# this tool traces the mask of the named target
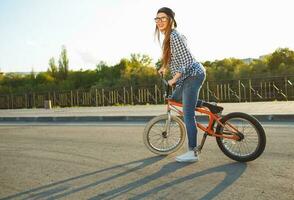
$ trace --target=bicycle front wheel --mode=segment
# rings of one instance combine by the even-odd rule
[[[144,143],[148,149],[152,152],[156,154],[163,155],[167,155],[172,153],[176,151],[183,145],[185,138],[186,134],[186,130],[183,121],[179,117],[175,116],[170,116],[170,120],[167,114],[161,115],[154,118],[146,125],[143,135],[143,139]]]
[[[221,121],[224,125],[224,127],[218,124],[216,131],[217,133],[225,135],[231,135],[237,132],[241,137],[241,139],[237,141],[235,140],[217,137],[216,138],[217,143],[222,152],[230,158],[237,161],[242,162],[246,162],[251,161],[259,157],[263,152],[265,148],[266,144],[266,136],[263,128],[256,118],[245,113],[241,113],[231,113],[223,117]]]

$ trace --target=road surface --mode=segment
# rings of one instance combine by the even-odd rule
[[[238,163],[228,158],[219,150],[214,138],[208,138],[200,157],[200,161],[192,164],[175,163],[174,157],[183,152],[183,148],[174,154],[165,157],[157,156],[147,150],[142,142],[142,132],[145,127],[141,124],[98,124],[72,124],[14,125],[0,125],[0,199],[206,199],[276,199],[294,199],[294,133],[292,124],[269,124],[265,125],[267,137],[267,146],[262,156],[253,162],[245,163]]]

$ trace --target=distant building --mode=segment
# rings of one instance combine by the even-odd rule
[[[262,60],[266,57],[272,54],[266,54],[258,57],[260,58],[258,59]]]
[[[253,58],[244,58],[246,59],[241,59],[244,63],[249,64],[255,59]]]

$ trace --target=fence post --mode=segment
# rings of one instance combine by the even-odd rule
[[[124,86],[123,88],[123,101],[125,105],[126,103],[126,90]]]
[[[155,83],[154,89],[155,103],[155,104],[159,103],[157,101],[157,85]]]
[[[266,80],[264,83],[264,93],[265,99],[268,99],[267,93],[267,89]]]
[[[219,84],[216,85],[217,93],[216,91],[218,99],[220,98],[219,89]]]
[[[73,107],[73,91],[71,89],[70,93],[71,105],[71,107]]]
[[[145,89],[141,89],[142,99],[141,98],[141,103],[144,103],[145,99]]]
[[[271,82],[269,80],[268,87],[268,97],[271,98],[272,97],[271,88]]]
[[[11,108],[12,110],[14,108],[13,103],[14,105],[13,98],[13,94],[11,94]]]
[[[26,92],[25,97],[25,108],[28,108],[28,97]]]
[[[33,108],[36,108],[36,104],[35,93],[33,93]]]
[[[98,107],[98,92],[96,87],[95,92],[95,99],[96,103],[95,101],[96,107]]]
[[[285,77],[284,80],[285,94],[288,100],[288,84],[287,77]]]
[[[229,102],[231,100],[230,96],[231,98],[231,89],[229,83],[227,85],[228,91],[227,89],[228,95]]]
[[[242,81],[238,80],[238,86],[239,98],[239,102],[241,102],[241,96],[242,98],[241,93],[241,82]]]
[[[276,93],[274,81],[272,83],[272,93],[276,101]]]
[[[133,93],[133,89],[131,85],[131,102],[132,106],[134,104]]]
[[[263,86],[261,81],[260,85],[260,89],[261,93],[260,91],[261,94],[259,95],[264,96],[263,93]]]
[[[82,100],[81,98],[82,102],[81,101],[82,105],[85,105],[86,97],[86,96],[85,92],[82,92]]]
[[[53,106],[54,104],[57,105],[56,98],[56,94],[54,90],[53,95]]]
[[[104,102],[104,97],[105,99],[104,94],[104,89],[102,89],[102,105],[104,106],[105,105]]]
[[[111,92],[112,102],[112,104],[115,104],[115,94],[113,89]]]
[[[209,103],[209,98],[210,100],[209,95],[209,83],[208,80],[206,85],[207,87],[207,100]]]
[[[252,98],[251,89],[252,91],[251,79],[249,79],[249,102],[252,102]]]
[[[79,91],[77,89],[76,93],[77,97],[77,106],[79,106]]]
[[[205,92],[203,87],[202,92],[202,99],[205,100]]]
[[[120,91],[116,90],[116,100],[118,104],[121,104],[119,97],[120,95],[119,96],[119,92]]]
[[[113,104],[114,104],[118,103],[116,101],[116,90],[113,90],[112,92],[113,96],[112,94],[113,98]]]
[[[224,99],[227,100],[227,86],[228,85],[224,84]]]
[[[11,108],[10,107],[10,99],[8,94],[7,96],[7,109]]]
[[[220,87],[220,95],[222,102],[224,100],[223,97],[223,84],[221,84]]]
[[[112,99],[111,92],[113,91],[109,91],[108,94],[108,104],[109,102],[111,106],[112,103]]]

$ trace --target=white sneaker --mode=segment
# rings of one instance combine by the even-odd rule
[[[193,150],[191,150],[181,155],[176,157],[176,161],[179,162],[194,162],[198,161],[198,156],[195,156],[195,154]]]

